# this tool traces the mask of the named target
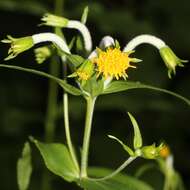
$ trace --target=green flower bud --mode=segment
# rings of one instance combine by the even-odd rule
[[[161,155],[159,154],[161,149],[162,149],[163,145],[164,144],[160,144],[157,148],[155,145],[156,144],[151,144],[153,145],[147,146],[142,147],[141,152],[141,156],[146,159],[155,159],[159,156]]]
[[[72,74],[67,77],[79,77],[79,80],[83,81],[87,81],[93,74],[95,70],[94,69],[94,65],[91,61],[87,59],[87,60],[83,62],[85,63],[82,63],[76,71]]]
[[[44,25],[56,27],[63,27],[67,26],[69,20],[63,17],[58,16],[51,14],[46,14],[42,17],[41,21],[43,21],[42,25]]]
[[[8,51],[9,56],[6,58],[5,59],[5,60],[9,60],[14,58],[19,54],[33,47],[34,45],[34,44],[33,40],[31,36],[19,38],[14,38],[8,35],[7,37],[8,39],[3,40],[0,42],[6,43],[10,43],[11,45],[10,49]]]
[[[45,60],[51,56],[51,51],[49,47],[45,46],[43,47],[37,48],[34,50],[35,54],[35,57],[38,64],[40,64],[44,62]]]
[[[184,67],[182,66],[185,66],[181,63],[185,63],[189,61],[185,60],[182,60],[176,56],[174,52],[172,51],[170,47],[166,46],[163,47],[159,49],[160,53],[160,54],[168,69],[168,76],[170,79],[173,72],[174,76],[176,72],[175,70],[176,66]]]

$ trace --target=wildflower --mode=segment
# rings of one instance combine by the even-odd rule
[[[136,68],[136,67],[131,65],[130,62],[135,62],[139,61],[139,60],[132,58],[129,57],[130,54],[134,52],[131,51],[127,52],[123,52],[118,48],[107,48],[107,50],[105,51],[100,50],[102,49],[97,49],[98,53],[98,57],[93,59],[93,61],[97,67],[98,75],[103,74],[103,75],[106,79],[109,77],[115,77],[117,80],[122,77],[125,79],[129,76],[126,74],[126,70],[131,67],[132,68]]]
[[[14,58],[19,54],[31,48],[34,44],[33,40],[31,36],[19,38],[14,38],[8,35],[7,38],[9,39],[5,39],[0,42],[6,43],[10,43],[11,45],[10,49],[8,50],[8,54],[9,54],[7,58],[5,58],[5,60],[9,60]]]
[[[175,68],[178,66],[182,67],[185,66],[181,63],[185,63],[189,61],[186,60],[182,60],[176,56],[174,52],[172,51],[170,47],[166,46],[162,47],[160,50],[160,54],[168,69],[168,77],[171,78],[171,74],[173,73],[174,74],[176,73]]]

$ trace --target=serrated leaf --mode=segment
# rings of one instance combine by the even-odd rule
[[[24,145],[24,147],[22,153],[22,157],[18,159],[17,166],[17,181],[19,189],[20,190],[27,190],[30,182],[30,179],[32,171],[31,156],[31,151],[30,146],[28,142],[27,141]]]
[[[114,136],[110,135],[108,135],[108,137],[115,140],[122,145],[123,149],[127,152],[128,152],[130,156],[134,156],[134,154],[133,150],[122,142],[121,140]]]
[[[80,184],[84,189],[89,190],[153,190],[153,188],[147,184],[142,181],[130,176],[122,174],[118,174],[118,175],[110,179],[101,181],[93,181],[89,179],[83,179]],[[99,168],[95,167],[93,168],[89,168],[88,172],[90,176],[92,176],[98,178],[106,176],[113,172],[113,170],[104,168]]]
[[[189,105],[190,105],[190,100],[178,94],[165,89],[160,88],[149,85],[143,84],[139,82],[125,81],[114,81],[110,83],[104,91],[103,94],[107,94],[119,92],[135,89],[148,89],[165,93],[173,96],[182,100]]]
[[[46,166],[50,171],[66,180],[66,181],[70,182],[75,181],[78,177],[79,179],[79,172],[74,163],[72,160],[71,156],[66,146],[62,144],[56,143],[42,143],[36,140],[32,140],[35,144],[39,150],[42,156]]]
[[[73,95],[77,96],[82,95],[82,92],[77,88],[69,84],[65,81],[59,78],[44,72],[32,69],[25,68],[17,66],[10,65],[0,64],[0,67],[8,68],[11,69],[18,70],[26,72],[35,74],[52,80],[56,82],[67,92]]]

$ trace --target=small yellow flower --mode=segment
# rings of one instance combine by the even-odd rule
[[[130,62],[136,62],[141,61],[134,58],[130,58],[129,55],[134,52],[123,52],[118,48],[109,48],[105,51],[100,50],[102,49],[97,49],[98,53],[98,57],[93,60],[97,67],[98,75],[98,76],[102,73],[105,78],[112,77],[116,78],[117,80],[122,77],[125,79],[129,76],[126,74],[126,70],[131,67],[132,68],[137,68],[134,66],[130,65]]]
[[[80,80],[85,80],[86,81],[90,78],[90,74],[84,71],[76,71],[76,73]]]

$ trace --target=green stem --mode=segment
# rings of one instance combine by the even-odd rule
[[[50,142],[53,141],[55,129],[55,124],[57,105],[58,86],[54,81],[50,80],[49,83],[48,96],[47,105],[47,109],[45,125],[45,138],[46,142]],[[42,190],[50,190],[51,188],[50,184],[49,175],[47,172],[48,171],[44,171],[42,178]],[[59,72],[59,64],[58,64],[54,61],[54,57],[53,56],[50,63],[49,72],[50,74],[54,76],[58,76]],[[62,13],[63,5],[64,0],[56,0],[55,3],[55,14],[60,14]]]
[[[58,86],[54,81],[50,80],[49,83],[48,96],[47,105],[47,109],[45,125],[45,138],[46,142],[51,142],[53,140],[54,136],[55,123],[56,115],[57,106],[57,102]],[[59,65],[54,62],[54,58],[53,57],[50,63],[49,73],[54,76],[58,76],[59,70]]]
[[[112,173],[104,177],[100,178],[89,178],[90,180],[95,181],[102,181],[110,179],[117,175],[119,173],[127,166],[138,157],[130,157],[120,166]]]
[[[64,115],[64,121],[65,127],[66,139],[70,154],[71,154],[71,157],[78,171],[79,171],[79,167],[75,152],[73,147],[70,134],[69,121],[69,117],[68,102],[68,95],[69,94],[65,93],[63,95],[63,99],[64,105],[63,103]]]
[[[88,161],[89,148],[91,132],[92,121],[94,108],[96,98],[88,97],[87,100],[87,107],[86,114],[85,129],[84,133],[83,142],[81,162],[81,172],[80,177],[82,178],[87,177],[87,173]]]

